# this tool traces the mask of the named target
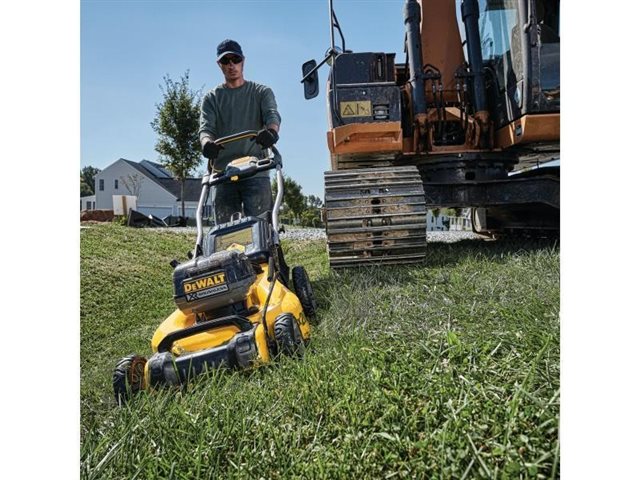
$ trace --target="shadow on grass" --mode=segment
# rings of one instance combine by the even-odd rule
[[[423,262],[405,265],[375,265],[347,269],[331,270],[325,267],[311,282],[319,305],[319,314],[321,318],[327,315],[332,315],[330,305],[336,302],[345,302],[345,308],[352,304],[359,304],[359,298],[346,299],[351,295],[388,295],[389,291],[406,292],[429,285],[442,285],[455,291],[460,287],[460,279],[464,277],[472,278],[476,272],[482,272],[476,281],[487,274],[495,279],[496,272],[500,271],[507,275],[523,275],[523,270],[515,268],[521,258],[537,262],[536,256],[542,258],[557,254],[560,248],[557,240],[462,240],[454,243],[434,242],[427,245],[427,255]]]
[[[482,239],[472,240],[463,240],[451,243],[435,242],[427,244],[427,254],[423,265],[430,267],[442,267],[461,263],[470,259],[491,261],[501,263],[507,262],[512,255],[524,255],[541,251],[559,251],[559,239],[510,239],[486,240]]]
[[[496,240],[470,239],[450,243],[440,242],[428,243],[426,258],[422,262],[404,265],[371,265],[352,268],[333,270],[326,272],[313,281],[314,290],[323,291],[329,290],[338,283],[349,284],[358,284],[360,280],[368,283],[377,279],[382,280],[386,279],[397,284],[410,284],[415,281],[415,273],[424,271],[424,269],[437,269],[454,266],[472,261],[477,262],[490,262],[494,264],[504,264],[512,260],[514,256],[525,256],[543,252],[559,252],[559,239],[500,239]]]

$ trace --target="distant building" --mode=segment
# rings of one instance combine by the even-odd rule
[[[92,210],[96,209],[96,197],[95,195],[92,195],[88,196],[80,197],[80,210]]]
[[[472,230],[471,217],[471,209],[467,208],[462,210],[461,216],[451,216],[446,213],[441,213],[435,217],[432,210],[427,210],[427,231],[468,231]]]
[[[462,214],[464,216],[449,217],[449,231],[468,231],[472,230],[471,217],[470,215],[471,209],[464,209],[468,212]]]
[[[136,162],[121,158],[104,169],[95,176],[95,184],[94,209],[113,210],[113,195],[137,195],[137,210],[147,215],[151,214],[161,218],[182,215],[180,194],[182,185],[161,165],[147,160]],[[194,218],[201,191],[201,178],[188,178],[185,183],[185,216]]]
[[[427,210],[427,231],[441,231],[448,230],[448,223],[445,222],[445,220],[448,220],[448,216],[442,214],[434,217],[432,210]]]

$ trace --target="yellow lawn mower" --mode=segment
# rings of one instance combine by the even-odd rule
[[[121,404],[142,389],[184,385],[191,378],[203,372],[222,367],[245,369],[266,363],[281,355],[302,357],[311,334],[310,322],[315,316],[317,305],[306,271],[301,265],[291,269],[291,283],[280,245],[278,214],[284,192],[281,157],[276,148],[263,150],[264,158],[242,157],[231,162],[223,172],[205,174],[202,180],[202,190],[196,214],[197,236],[194,251],[189,253],[190,260],[184,263],[172,262],[174,297],[177,308],[157,329],[151,341],[153,354],[149,359],[131,354],[118,362],[113,373],[113,384],[116,401]],[[273,210],[257,217],[239,217],[226,223],[213,226],[205,234],[203,226],[203,213],[211,187],[227,182],[234,182],[271,169],[276,169],[277,193]],[[248,131],[218,139],[215,143],[222,144],[257,136],[257,131]]]

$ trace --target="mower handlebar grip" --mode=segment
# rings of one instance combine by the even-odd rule
[[[252,162],[247,166],[240,168],[235,167],[229,168],[223,173],[211,176],[209,181],[209,185],[213,186],[230,181],[235,181],[253,176],[257,173],[270,170],[282,165],[282,158],[278,151],[272,147],[274,151],[274,157],[261,159],[256,162]]]
[[[228,143],[247,138],[255,138],[259,132],[255,130],[248,130],[241,132],[237,133],[227,136],[218,138],[213,142],[218,145],[222,145]]]

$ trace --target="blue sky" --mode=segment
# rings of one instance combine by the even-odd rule
[[[215,47],[224,38],[233,38],[242,45],[246,57],[245,78],[271,86],[274,91],[283,121],[278,146],[283,155],[285,172],[301,184],[305,193],[323,197],[323,172],[329,168],[329,156],[326,144],[327,118],[323,85],[320,95],[312,100],[305,100],[300,82],[302,63],[312,58],[321,61],[330,43],[328,2],[323,0],[145,1],[98,1],[82,0],[81,8],[81,167],[88,165],[104,168],[121,157],[136,161],[144,159],[158,161],[154,148],[156,136],[150,125],[155,113],[155,104],[161,100],[160,84],[165,73],[176,79],[189,69],[192,88],[207,90],[222,82],[222,75],[215,61]],[[334,8],[345,35],[347,48],[357,51],[395,52],[397,61],[403,62],[403,0],[334,0]],[[328,68],[324,66],[320,72],[321,84],[326,80]]]

